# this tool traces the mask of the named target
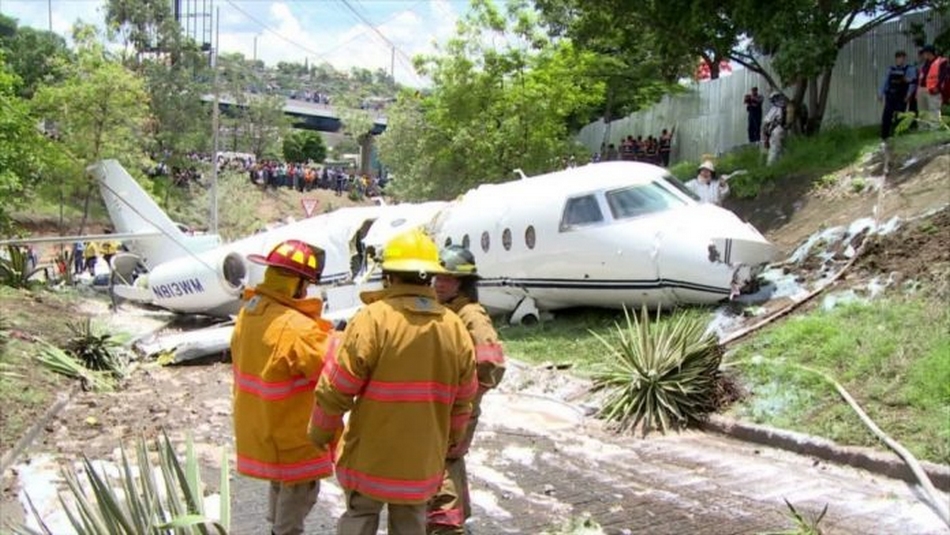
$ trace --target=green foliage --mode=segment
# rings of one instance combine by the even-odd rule
[[[794,368],[799,364],[823,370],[836,378],[853,395],[872,418],[917,456],[942,463],[950,462],[950,429],[945,425],[950,413],[950,367],[946,357],[950,348],[950,335],[946,328],[950,315],[945,303],[925,299],[892,297],[863,304],[852,304],[787,320],[737,348],[734,358],[743,371],[743,382],[753,394],[736,407],[737,414],[757,422],[819,435],[847,444],[872,446],[878,443],[831,388],[815,375]]]
[[[31,286],[31,278],[41,270],[31,265],[31,260],[25,248],[14,245],[8,245],[5,249],[5,254],[0,254],[0,285],[16,288],[27,288]]]
[[[326,159],[327,153],[327,149],[325,144],[321,135],[315,132],[309,131],[294,131],[285,137],[283,141],[283,155],[285,162],[304,163],[310,161],[317,163],[321,163]]]
[[[230,524],[230,496],[227,452],[222,453],[220,497],[220,521],[210,521],[204,515],[204,486],[201,480],[197,457],[190,434],[187,439],[184,463],[180,459],[167,435],[163,433],[161,439],[156,438],[153,448],[158,453],[157,460],[150,454],[146,440],[142,438],[136,444],[134,462],[129,459],[125,449],[121,449],[120,475],[116,478],[110,477],[83,454],[82,461],[86,482],[71,465],[63,471],[68,491],[59,497],[74,530],[81,535],[108,533],[119,535],[155,534],[159,535],[226,534]],[[33,512],[42,530],[36,532],[22,525],[14,531],[18,535],[53,535],[34,507]]]
[[[588,513],[576,517],[572,517],[564,522],[553,531],[547,530],[541,533],[541,535],[605,535],[604,531],[598,523],[592,519]]]
[[[603,99],[585,115],[579,114],[571,119],[571,126],[576,127],[598,118],[610,121],[646,107],[658,101],[664,93],[678,91],[677,79],[691,75],[698,53],[683,46],[689,37],[678,30],[667,32],[658,26],[664,23],[679,24],[690,29],[711,28],[710,20],[716,20],[711,14],[718,10],[712,2],[692,2],[685,8],[675,2],[640,2],[634,10],[621,0],[590,2],[582,0],[537,0],[535,4],[540,12],[542,21],[553,36],[568,38],[578,50],[594,54],[596,59],[587,75],[604,83]],[[705,9],[704,24],[690,25],[684,13],[701,13]],[[667,18],[665,11],[668,6],[676,15]],[[664,10],[662,18],[656,10]],[[669,39],[668,35],[676,35],[676,39]]]
[[[626,327],[617,326],[617,335],[611,340],[600,337],[608,352],[604,360],[592,373],[595,390],[607,390],[607,396],[598,415],[616,424],[621,432],[633,432],[642,421],[644,434],[657,428],[662,432],[700,420],[717,408],[717,395],[720,377],[719,368],[722,352],[714,336],[706,331],[706,322],[684,316],[661,322],[657,320],[651,321],[649,314],[644,306],[639,318],[625,311]]]
[[[751,198],[772,187],[777,180],[784,177],[792,177],[804,181],[818,181],[827,174],[857,162],[863,156],[879,147],[880,143],[876,127],[854,128],[835,127],[824,131],[813,137],[795,136],[788,138],[781,158],[771,166],[766,165],[764,155],[757,147],[745,147],[725,155],[716,164],[718,174],[729,174],[739,170],[748,171],[731,178],[729,182],[731,195],[740,198]],[[699,162],[682,162],[672,169],[675,176],[687,179],[694,178]]]
[[[15,20],[7,18],[6,31],[0,33],[0,50],[6,55],[10,71],[22,80],[18,93],[25,98],[30,98],[40,84],[59,80],[64,74],[64,68],[70,57],[65,40],[57,34],[48,31],[35,29],[30,27],[18,27]]]
[[[17,95],[17,90],[20,86],[20,80],[9,68],[6,62],[6,53],[0,48],[0,234],[6,234],[12,230],[11,214],[30,200],[30,195],[43,172],[49,169],[52,160],[50,144],[37,129],[37,118],[31,114],[27,103]]]
[[[417,67],[434,81],[429,95],[404,93],[387,113],[388,129],[378,138],[381,161],[399,178],[392,184],[398,197],[413,200],[452,197],[478,184],[511,180],[513,170],[519,168],[529,175],[550,170],[571,145],[566,124],[567,119],[578,112],[595,106],[603,100],[604,84],[586,75],[597,65],[595,54],[576,50],[568,41],[551,42],[538,32],[534,16],[514,4],[505,16],[490,3],[479,1],[459,24],[457,33],[436,56],[417,58]],[[488,46],[492,39],[505,39],[509,44],[497,47]]]
[[[72,335],[66,345],[66,350],[87,368],[96,371],[106,371],[117,377],[121,375],[124,364],[120,356],[120,344],[112,335],[94,327],[91,318],[87,317],[68,324]]]
[[[806,517],[795,508],[791,502],[783,498],[788,509],[788,513],[795,526],[792,530],[765,533],[761,535],[820,535],[824,534],[819,525],[824,518],[828,509],[827,503],[822,510],[816,517],[811,519]]]
[[[56,373],[74,379],[79,379],[84,389],[91,389],[97,391],[109,391],[115,389],[115,380],[110,374],[99,371],[90,370],[70,354],[43,339],[36,339],[40,350],[34,357],[39,364]]]

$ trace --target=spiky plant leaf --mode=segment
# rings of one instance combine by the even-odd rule
[[[644,435],[654,428],[663,431],[699,420],[715,409],[722,351],[713,336],[706,333],[706,324],[699,318],[683,315],[660,321],[659,310],[653,320],[645,306],[638,317],[624,309],[625,326],[617,325],[616,337],[611,340],[594,333],[607,350],[603,361],[596,366],[592,375],[595,390],[603,390],[607,394],[598,415],[614,424],[621,432],[629,432],[642,425]]]
[[[68,492],[59,496],[59,501],[75,531],[81,535],[137,535],[141,534],[180,535],[194,532],[227,534],[226,526],[230,519],[229,505],[221,505],[223,523],[210,522],[197,512],[202,496],[191,491],[192,481],[201,489],[200,479],[187,480],[185,476],[192,477],[182,465],[197,467],[194,448],[187,448],[185,462],[179,459],[167,436],[163,435],[164,443],[156,439],[158,463],[165,481],[165,495],[159,494],[155,473],[155,463],[149,458],[145,437],[139,440],[136,450],[137,467],[133,467],[123,448],[117,484],[119,489],[114,488],[112,479],[97,470],[95,465],[84,455],[82,460],[88,486],[82,484],[75,468],[67,467],[63,472]],[[22,526],[13,530],[18,534],[34,535],[35,531]],[[39,512],[33,506],[33,513],[46,533],[50,531],[42,522]],[[229,500],[228,488],[223,487],[222,500]],[[223,463],[222,470],[227,471],[227,463]],[[227,473],[222,473],[222,480],[226,481]]]

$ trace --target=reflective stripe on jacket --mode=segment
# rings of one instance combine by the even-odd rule
[[[459,295],[446,305],[456,313],[465,325],[474,345],[476,358],[476,367],[479,386],[464,438],[453,448],[449,451],[448,458],[456,458],[464,456],[470,448],[481,411],[480,404],[482,396],[489,390],[495,388],[500,384],[505,372],[505,358],[503,349],[488,313],[481,304],[470,301],[467,297]]]
[[[394,285],[381,292],[373,292],[378,299],[361,309],[348,325],[338,351],[331,352],[318,382],[309,433],[317,445],[327,445],[342,425],[342,415],[352,409],[338,449],[336,472],[340,485],[379,501],[401,504],[424,503],[437,491],[442,482],[444,462],[449,447],[463,438],[477,388],[474,351],[470,337],[461,319],[437,302],[433,289],[420,286]]]
[[[284,296],[262,284],[245,294],[247,300],[238,317],[231,342],[234,379],[234,422],[237,456],[236,468],[239,473],[257,478],[288,483],[306,482],[332,475],[332,458],[326,450],[316,448],[307,437],[312,395],[331,337],[332,325],[319,317],[323,303],[318,299],[294,299]]]

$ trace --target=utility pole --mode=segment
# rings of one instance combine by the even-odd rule
[[[394,76],[395,54],[396,50],[394,45],[392,46],[391,47],[391,67],[390,72],[393,82],[395,81]]]
[[[215,43],[212,55],[214,95],[214,103],[212,123],[213,123],[213,144],[212,173],[210,217],[211,227],[211,231],[214,235],[218,233],[218,193],[217,189],[218,167],[218,161],[220,118],[219,104],[220,100],[218,78],[219,28],[220,30],[220,6],[216,7],[215,30]]]
[[[52,0],[48,0],[48,28],[50,33],[52,33],[53,29],[52,20]]]
[[[253,60],[256,65],[257,57],[257,40],[259,35],[255,35],[253,39]]]

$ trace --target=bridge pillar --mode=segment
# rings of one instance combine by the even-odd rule
[[[359,141],[360,147],[360,155],[359,170],[360,174],[370,175],[371,173],[372,152],[374,148],[374,135],[368,134],[362,137]]]

